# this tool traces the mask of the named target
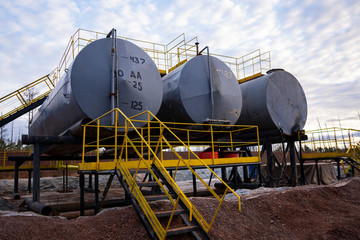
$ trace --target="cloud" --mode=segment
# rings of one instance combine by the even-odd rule
[[[18,0],[14,1],[3,1],[2,8],[3,12],[1,21],[0,44],[0,82],[11,82],[12,87],[1,88],[0,94],[3,95],[8,92],[28,83],[48,73],[56,67],[64,50],[70,36],[75,30],[73,22],[75,14],[79,11],[74,3],[68,0],[60,1],[21,1]]]
[[[79,28],[93,30],[107,33],[113,28],[117,29],[118,35],[166,44],[181,33],[185,33],[188,40],[197,35],[201,48],[208,45],[213,53],[239,57],[255,50],[271,51],[271,63],[273,68],[283,68],[293,74],[301,83],[307,96],[309,111],[307,128],[317,127],[317,118],[322,122],[330,121],[338,115],[348,121],[350,127],[358,128],[359,122],[355,120],[359,109],[358,102],[360,74],[360,5],[356,0],[340,1],[319,1],[313,0],[299,1],[267,1],[203,0],[193,1],[187,0],[165,1],[142,0],[100,1],[73,0],[27,1],[16,0],[12,1],[2,1],[0,11],[0,81],[2,85],[0,92],[1,96],[48,73],[57,66],[71,35]]]

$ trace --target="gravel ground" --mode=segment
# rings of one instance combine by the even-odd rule
[[[209,233],[211,239],[360,239],[360,229],[358,225],[360,221],[360,178],[356,177],[324,186],[310,185],[291,188],[279,188],[275,189],[261,188],[254,190],[237,190],[242,198],[242,210],[238,212],[238,202],[232,195],[228,195],[221,208]],[[31,213],[18,213],[12,210],[13,205],[7,192],[12,191],[10,183],[5,183],[1,179],[0,210],[0,239],[145,239],[149,238],[139,218],[131,206],[120,208],[107,209],[95,216],[78,218],[70,220],[60,217],[46,217]],[[191,200],[208,221],[211,217],[219,204],[214,198],[202,198],[198,197]],[[50,189],[56,185],[59,180],[45,179],[49,183],[42,186]],[[161,208],[167,204],[162,201],[152,203],[155,208]],[[10,186],[10,190],[4,190],[6,185]],[[180,239],[191,239],[190,235]],[[77,185],[75,178],[71,184]],[[57,182],[52,185],[51,181]]]

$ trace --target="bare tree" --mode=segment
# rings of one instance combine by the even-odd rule
[[[6,148],[6,144],[7,128],[6,130],[5,126],[1,126],[0,129],[0,149],[4,149]]]

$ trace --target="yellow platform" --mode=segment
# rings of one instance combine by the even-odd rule
[[[185,167],[187,166],[183,163],[186,162],[192,167],[199,167],[204,166],[204,162],[208,167],[217,166],[221,166],[241,164],[261,164],[259,157],[248,157],[228,158],[206,159],[202,159],[203,162],[197,159],[184,160],[184,162],[180,162],[176,159],[170,160],[163,160],[162,163],[166,169],[167,168]],[[118,168],[118,164],[115,160],[110,162],[103,162],[95,163],[97,162],[87,163],[79,163],[79,171],[95,170],[97,171],[112,170]],[[145,160],[140,162],[136,160],[134,161],[129,161],[125,162],[127,168],[130,169],[142,168],[146,168],[146,164],[152,165],[152,160]]]

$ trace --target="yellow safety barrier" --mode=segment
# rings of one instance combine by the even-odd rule
[[[56,161],[56,167],[58,170],[62,170],[66,169],[71,170],[78,170],[79,166],[73,161],[72,160],[70,164],[64,164],[63,161]]]
[[[78,29],[70,38],[69,42],[57,68],[57,71],[60,79],[62,73],[67,69],[77,55],[85,46],[94,41],[101,38],[105,38],[107,34],[105,33],[83,29]],[[131,38],[120,36],[116,36],[120,39],[123,39],[132,42],[137,45],[145,51],[153,60],[161,73],[167,70],[166,65],[166,54],[165,45],[152,42],[148,41],[139,40]]]
[[[340,163],[346,176],[352,167],[352,166],[344,163],[344,159],[350,158],[360,167],[360,130],[354,129],[350,129],[334,127],[330,128],[321,129],[310,131],[306,131],[306,135],[310,138],[302,143],[303,147],[302,156],[303,159],[341,159]]]
[[[8,161],[8,156],[29,156],[33,153],[32,152],[31,150],[0,150],[0,159],[1,163],[0,167],[0,171],[10,171],[15,170],[15,164]],[[78,165],[73,161],[72,161],[66,166],[67,165],[62,162],[64,161],[54,161],[56,162],[52,162],[49,164],[42,164],[40,165],[40,169],[56,169],[60,170],[68,168],[70,170],[76,170],[78,169]],[[18,168],[21,170],[27,169],[29,170],[33,169],[33,166],[32,161],[28,161],[24,163]]]
[[[234,73],[239,83],[241,83],[263,75],[269,70],[271,69],[271,60],[269,51],[262,53],[259,49],[245,55],[241,57],[235,57],[218,54],[210,52],[210,55],[218,58],[224,62]],[[167,56],[167,65],[168,73],[180,66],[187,61],[196,56],[196,42],[198,42],[197,36],[193,38],[188,41],[185,40],[185,34],[183,33],[176,38],[167,45],[166,44]]]
[[[14,169],[14,164],[9,164],[8,159],[9,154],[14,155],[18,155],[29,156],[32,152],[33,151],[25,150],[11,150],[1,149],[0,152],[0,161],[2,162],[0,166],[0,170],[5,170]],[[32,164],[29,162],[25,164],[22,164],[25,166],[32,167]]]
[[[356,150],[360,141],[360,130],[354,129],[350,129],[334,127],[332,128],[327,128],[309,131],[305,133],[309,139],[302,142],[303,150],[303,158],[329,157],[358,157]]]
[[[162,44],[120,36],[118,38],[133,42],[149,54],[157,66],[160,72],[164,74],[170,72],[187,61],[196,56],[196,43],[198,42],[198,38],[194,37],[189,40],[187,40],[184,33],[182,33],[166,45]],[[265,73],[271,69],[271,60],[269,51],[262,53],[259,49],[240,57],[234,57],[212,53],[210,55],[217,57],[226,63],[235,74],[240,83]],[[107,34],[100,32],[83,29],[78,29],[71,37],[57,69],[58,80],[64,71],[74,59],[83,47],[95,40],[106,37]]]
[[[214,221],[227,192],[231,192],[238,198],[240,211],[241,207],[240,197],[206,164],[205,160],[198,157],[191,148],[194,144],[211,147],[212,159],[209,159],[213,166],[215,162],[215,149],[219,147],[228,147],[232,149],[241,146],[253,145],[259,150],[258,131],[256,126],[217,125],[211,124],[193,124],[171,123],[165,124],[158,119],[151,112],[147,111],[129,118],[119,109],[114,109],[102,116],[84,125],[83,134],[83,160],[80,166],[79,170],[92,170],[119,169],[124,178],[140,205],[159,238],[164,239],[166,235],[170,222],[163,228],[143,196],[135,181],[139,169],[147,169],[170,200],[176,210],[179,199],[186,205],[190,211],[190,218],[195,217],[204,230],[208,232]],[[214,215],[209,222],[205,220],[195,206],[190,201],[176,183],[174,179],[179,167],[186,168],[200,181],[219,203]],[[222,196],[219,196],[196,172],[191,165],[202,166],[206,169],[224,185],[225,190]],[[156,167],[175,191],[178,197],[178,199],[173,199],[155,174],[152,169],[152,164]],[[257,138],[257,142],[252,142],[236,141],[233,137],[243,132],[250,133],[252,130]],[[109,148],[114,149],[114,154],[112,162],[100,162],[100,148]],[[97,150],[97,163],[85,163],[84,155],[88,148]],[[102,118],[112,115],[114,111],[116,126],[102,126],[100,123]],[[163,152],[166,148],[176,155],[176,160],[168,161],[163,158]],[[180,147],[185,148],[188,153],[188,159],[184,159],[175,149]],[[96,141],[89,140],[86,136],[94,132],[90,129],[96,129]],[[260,152],[257,157],[251,157],[249,162],[260,163]],[[171,167],[175,168],[174,177],[170,176],[166,167]],[[220,140],[215,142],[213,139],[223,137],[227,139],[232,139],[230,141]],[[204,140],[200,140],[193,135],[195,134],[203,138],[206,134],[208,139]],[[129,168],[136,169],[135,176],[131,176]],[[125,119],[125,123],[121,126],[118,121],[119,118]],[[108,134],[109,130],[112,130],[113,134]],[[139,125],[143,126],[146,123],[144,127],[135,127]],[[241,157],[237,158],[241,163]],[[143,156],[147,153],[147,157]]]
[[[0,159],[2,163],[0,167],[0,171],[14,171],[15,169],[15,164],[8,161],[8,156],[30,156],[32,152],[33,151],[27,150],[0,150]],[[22,164],[19,168],[19,170],[31,170],[33,169],[33,165],[31,161]],[[50,164],[42,164],[40,165],[40,169],[56,169],[56,163],[51,162]]]
[[[360,143],[356,144],[358,145],[351,145],[351,147],[347,150],[346,154],[350,154],[351,158],[359,163],[360,166]],[[345,161],[341,160],[340,163],[342,167],[345,174],[346,175],[348,174],[350,170],[355,170],[349,165],[345,166],[344,162]]]

